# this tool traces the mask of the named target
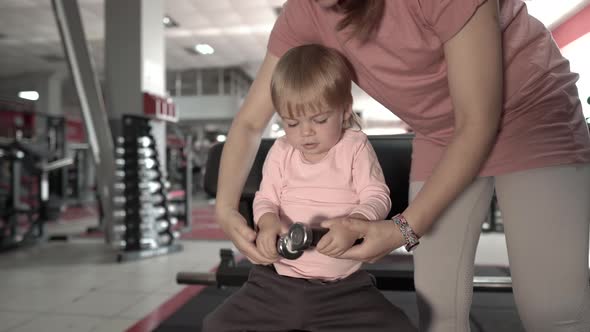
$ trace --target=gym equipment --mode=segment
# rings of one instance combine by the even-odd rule
[[[278,254],[283,257],[290,260],[295,260],[303,255],[304,250],[295,250],[291,241],[290,237],[286,236],[282,236],[277,240],[276,249]]]
[[[192,212],[192,173],[190,164],[192,159],[192,137],[189,135],[185,136],[173,123],[168,128],[169,132],[167,138],[166,154],[167,162],[166,161],[168,178],[171,184],[168,194],[168,205],[170,214],[178,218],[183,231],[190,231]]]
[[[89,145],[85,143],[68,143],[67,148],[74,161],[72,167],[67,168],[67,175],[68,185],[67,196],[72,204],[78,205],[82,205],[86,202],[93,200],[93,195],[91,190],[92,182],[94,178],[93,174],[93,166],[90,157]]]
[[[305,250],[317,246],[320,240],[330,229],[324,228],[315,228],[303,223],[296,222],[291,225],[287,233],[279,238],[276,245],[278,254],[287,259],[294,260],[300,257]],[[357,239],[354,244],[358,244],[362,243],[362,239]]]
[[[51,151],[52,156],[49,160],[51,161],[66,157],[67,154],[66,149],[66,141],[65,118],[62,116],[54,116],[46,115],[45,118],[46,121],[45,134],[47,141],[47,145],[48,151]],[[67,197],[68,178],[67,176],[68,168],[63,168],[58,172],[53,172],[50,176],[51,190],[50,194],[56,197],[60,200],[65,201]]]
[[[497,199],[494,192],[494,195],[491,202],[490,211],[486,220],[482,225],[482,232],[486,233],[493,232],[504,233],[504,228],[501,216],[501,212],[498,207]]]
[[[31,156],[38,160],[41,155],[44,162],[58,161],[68,157],[66,150],[65,125],[65,118],[61,116],[50,115],[41,113],[35,110],[34,104],[25,102],[11,97],[0,97],[0,113],[3,122],[0,128],[0,135],[6,148],[11,149],[10,144],[14,141],[20,142],[22,149],[28,149],[32,147]],[[60,212],[62,206],[65,202],[67,194],[67,173],[70,167],[63,167],[47,173],[49,184],[47,212],[51,219],[56,219]],[[21,184],[25,187],[20,192],[38,189],[32,183],[37,181],[33,167],[26,167],[23,171]],[[37,162],[26,158],[26,162]],[[29,201],[29,205],[39,205]]]
[[[141,116],[125,115],[122,120],[123,128],[123,136],[117,138],[116,159],[116,165],[113,202],[113,245],[120,250],[117,258],[119,262],[127,260],[154,256],[181,250],[182,246],[174,241],[180,235],[173,228],[175,222],[172,218],[168,207],[167,194],[168,182],[162,178],[155,141],[151,135],[150,120]]]
[[[18,134],[13,141],[0,143],[0,171],[11,180],[2,186],[7,189],[4,195],[0,217],[0,250],[10,249],[24,244],[33,243],[44,236],[44,225],[46,221],[55,219],[59,212],[59,205],[50,200],[50,187],[49,174],[54,171],[63,169],[73,163],[72,158],[64,158],[51,161],[47,161],[51,156],[44,147],[24,142]],[[28,189],[23,188],[22,182],[25,177],[30,179]]]
[[[403,211],[408,203],[409,180],[413,135],[368,136],[373,147],[384,172],[385,180],[389,188],[392,205],[388,218]],[[249,267],[236,267],[229,257],[231,251],[223,251],[221,255],[222,263],[215,274],[203,274],[187,272],[181,272],[177,274],[177,282],[181,284],[215,284],[219,286],[238,286],[247,280]],[[262,167],[267,153],[275,140],[263,139],[244,187],[240,203],[240,211],[250,226],[254,228],[252,213],[252,203],[262,177]],[[397,266],[388,264],[374,264],[362,266],[375,276],[377,284],[380,289],[395,290],[413,290],[413,267],[401,269]],[[512,292],[511,281],[509,275],[499,276],[490,276],[482,275],[474,278],[474,289],[478,291],[499,292]],[[212,147],[209,154],[205,183],[205,189],[210,195],[214,196],[216,192],[218,171],[223,142]],[[383,259],[388,260],[394,259],[398,260],[409,259],[409,256],[393,254]],[[404,268],[408,265],[403,263]]]
[[[186,271],[177,273],[176,280],[178,284],[199,285],[213,285],[219,287],[238,287],[247,281],[252,264],[248,262],[242,261],[238,264],[231,249],[220,249],[220,256],[221,261],[216,271],[211,273],[190,272]],[[395,254],[385,257],[381,260],[373,264],[363,264],[362,269],[368,271],[375,277],[377,286],[380,290],[391,291],[414,291],[413,272],[413,265],[411,255]],[[475,292],[512,292],[512,285],[511,278],[507,269],[495,275],[475,275],[473,281]]]

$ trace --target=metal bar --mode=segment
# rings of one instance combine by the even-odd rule
[[[391,255],[383,257],[380,264],[371,264],[363,265],[362,269],[368,272],[374,276],[377,288],[384,291],[415,291],[414,284],[414,274],[411,257],[407,255]],[[221,261],[215,273],[179,272],[176,278],[178,284],[214,285],[220,286],[239,287],[247,281],[252,264],[237,265],[234,256],[233,250],[229,249],[220,249],[220,255]],[[475,276],[473,279],[473,289],[477,292],[512,292],[512,282],[510,276]]]
[[[512,281],[510,276],[492,276],[494,277],[488,276],[475,276],[473,281],[474,285],[474,288],[501,289],[508,289],[506,288],[512,289]]]
[[[113,222],[111,193],[112,193],[115,166],[114,155],[114,145],[107,115],[102,97],[102,92],[93,68],[89,53],[77,0],[52,0],[52,3],[64,50],[79,98],[85,127],[93,158],[96,165],[97,179],[97,190],[103,214],[103,225],[106,243],[110,243]]]
[[[185,272],[179,272],[176,277],[177,284],[202,285],[212,285],[234,287],[238,287],[247,281],[251,266],[237,266],[239,267],[225,268],[215,273]],[[375,276],[377,286],[380,290],[395,291],[415,291],[414,284],[413,271],[379,270],[375,270],[367,269],[368,272]],[[481,292],[512,292],[512,284],[511,277],[507,276],[475,276],[473,280],[474,291]]]
[[[24,156],[18,156],[24,152],[17,151],[15,161],[14,159],[12,163],[11,176],[12,174],[11,181],[11,193],[13,198],[12,201],[12,210],[21,210],[21,190],[22,186],[21,183],[22,159]]]
[[[185,156],[186,160],[185,159],[186,164],[184,172],[185,186],[185,197],[184,201],[185,207],[185,214],[184,227],[191,227],[192,221],[192,202],[193,180],[193,141],[192,136],[188,135],[185,140],[186,145],[184,147]]]
[[[176,276],[176,280],[178,284],[189,284],[210,285],[217,285],[217,279],[215,273],[209,273],[187,272],[179,272]]]
[[[49,162],[44,162],[38,165],[39,168],[44,172],[50,172],[54,170],[66,167],[72,165],[74,161],[72,157],[67,157],[65,158],[64,158]]]
[[[117,263],[132,261],[154,257],[182,251],[184,247],[180,244],[176,243],[168,246],[164,246],[157,248],[152,249],[136,250],[124,251],[117,253]]]
[[[87,150],[89,147],[89,145],[85,143],[68,143],[68,149],[73,150]]]

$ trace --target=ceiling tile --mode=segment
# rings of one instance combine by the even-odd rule
[[[178,69],[193,67],[226,66],[242,63],[260,64],[264,55],[269,34],[276,18],[274,8],[282,6],[285,0],[164,0],[164,12],[178,22],[179,27],[165,30],[167,67]],[[41,57],[48,55],[63,55],[62,48],[50,0],[0,0],[0,33],[4,35],[0,40],[0,58],[2,64],[11,63],[10,66],[0,65],[0,75],[18,72],[26,72],[37,69],[50,70],[52,65]],[[102,62],[104,49],[104,0],[79,0],[85,30],[94,59]],[[188,53],[185,49],[201,42],[207,43],[215,47],[216,53],[210,57],[198,57]],[[555,6],[555,0],[529,0],[527,5],[542,6]],[[590,0],[560,0],[563,6],[572,6],[576,3],[590,4]],[[251,65],[249,71],[255,70],[258,65]],[[537,8],[530,11],[541,13]],[[558,14],[556,9],[553,14]]]

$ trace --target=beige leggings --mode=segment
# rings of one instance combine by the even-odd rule
[[[420,331],[447,332],[458,332],[469,331],[469,312],[472,301],[472,283],[475,254],[482,224],[489,212],[490,202],[495,188],[503,220],[516,305],[526,331],[535,332],[590,331],[590,295],[588,259],[589,251],[590,199],[590,165],[569,165],[536,169],[498,176],[478,178],[442,215],[428,234],[424,236],[414,254],[415,268],[415,285],[417,290],[420,316]],[[410,199],[414,199],[424,182],[412,182],[410,188]]]

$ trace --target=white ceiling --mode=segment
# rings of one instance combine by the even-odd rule
[[[256,70],[264,55],[269,33],[276,18],[275,8],[281,6],[284,0],[165,0],[165,13],[173,18],[180,26],[165,30],[166,38],[166,60],[168,69],[174,69],[229,66],[241,66],[250,73]],[[66,68],[63,61],[49,61],[43,56],[52,56],[63,57],[62,47],[50,0],[0,0],[0,70],[0,76],[13,76],[28,72],[43,72]],[[104,0],[78,0],[80,7],[85,31],[94,61],[100,73],[104,60]],[[201,56],[191,54],[185,50],[197,43],[207,43],[215,48],[215,55]]]
[[[175,69],[240,65],[249,73],[255,72],[264,55],[269,33],[276,18],[275,8],[280,7],[285,0],[165,0],[165,13],[171,16],[180,26],[166,30],[166,60],[168,69]],[[49,61],[43,56],[54,56],[63,57],[62,47],[52,10],[50,0],[0,0],[0,38],[0,76],[13,76],[28,72],[44,72],[67,68],[63,61]],[[83,22],[93,58],[99,72],[101,72],[104,56],[104,0],[79,0]],[[589,3],[590,0],[526,0],[530,12],[550,27],[554,27]],[[208,56],[198,56],[188,53],[185,49],[197,43],[207,43],[215,47],[215,54]]]

